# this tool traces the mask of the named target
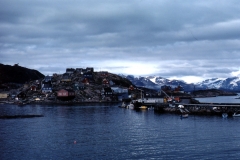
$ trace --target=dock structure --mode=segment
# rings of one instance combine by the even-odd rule
[[[184,108],[188,110],[190,113],[195,114],[218,114],[227,113],[230,115],[231,115],[236,112],[240,111],[240,103],[200,103],[196,104],[180,103],[173,103],[175,104],[167,103],[156,103],[154,106],[154,110],[157,111],[165,111],[180,112],[179,105],[184,106]]]
[[[181,95],[183,94],[176,95],[172,95],[171,91],[171,96],[167,95],[170,93],[167,93],[163,90],[161,88],[161,94],[155,95],[149,95],[143,96],[142,92],[144,91],[140,89],[141,93],[141,99],[132,100],[133,105],[134,103],[134,108],[138,109],[145,108],[154,108],[155,111],[163,112],[168,111],[166,112],[180,113],[187,112],[191,114],[227,114],[231,116],[232,115],[237,112],[239,112],[240,113],[240,103],[200,103],[199,101],[188,95]],[[239,115],[240,118],[240,114]]]

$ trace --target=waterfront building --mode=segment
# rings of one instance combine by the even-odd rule
[[[71,100],[75,98],[75,91],[71,89],[60,89],[57,93],[57,98],[61,100]]]

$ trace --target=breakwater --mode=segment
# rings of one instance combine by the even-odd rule
[[[222,113],[226,113],[231,116],[232,115],[236,112],[240,111],[240,103],[208,103],[190,104],[177,103],[175,104],[158,104],[154,106],[154,109],[155,111],[164,112],[181,113],[180,107],[178,106],[183,106],[190,114],[194,114],[211,115],[221,115]]]

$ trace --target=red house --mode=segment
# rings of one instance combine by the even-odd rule
[[[62,89],[58,91],[57,94],[57,98],[61,100],[70,100],[75,98],[75,91],[70,89]]]
[[[102,77],[108,77],[108,72],[107,71],[104,71],[100,72]]]
[[[109,85],[109,81],[107,79],[103,79],[102,84],[105,85]]]
[[[83,84],[89,84],[89,80],[86,78],[85,77],[82,81]]]
[[[36,85],[31,85],[30,87],[31,91],[37,91],[37,87],[39,86]]]

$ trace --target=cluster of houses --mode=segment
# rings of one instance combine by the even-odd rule
[[[54,74],[51,76],[45,76],[44,79],[32,81],[23,85],[21,89],[11,93],[10,95],[0,95],[0,96],[5,98],[9,97],[16,100],[22,100],[27,99],[33,101],[67,101],[71,100],[78,101],[105,101],[103,100],[110,101],[120,101],[124,99],[128,99],[129,97],[128,92],[128,88],[116,85],[107,71],[98,72],[94,72],[94,68],[90,67],[84,68],[86,69],[80,68],[67,68],[65,73],[61,74]]]
[[[177,85],[179,86],[173,88],[173,87],[165,85],[163,86],[161,86],[161,90],[166,92],[167,93],[184,93],[184,89],[181,85]]]
[[[66,72],[62,74],[54,74],[51,76],[46,76],[42,79],[37,80],[26,83],[21,88],[11,92],[12,93],[0,93],[0,99],[22,100],[26,100],[31,102],[42,101],[72,101],[76,102],[91,101],[120,101],[134,99],[140,99],[146,102],[162,102],[164,97],[160,94],[150,94],[145,92],[140,89],[137,89],[132,86],[125,87],[114,84],[119,80],[110,73],[106,71],[94,72],[94,68],[90,67],[86,68],[66,68]],[[180,86],[173,88],[170,86],[162,86],[161,90],[167,93],[180,93],[184,92],[183,88]]]

